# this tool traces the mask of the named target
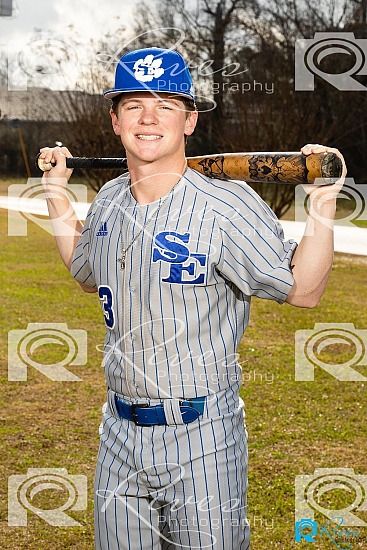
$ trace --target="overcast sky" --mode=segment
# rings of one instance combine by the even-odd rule
[[[39,73],[44,73],[42,79],[36,84],[48,86],[48,79],[52,79],[52,89],[63,88],[61,76],[58,80],[52,63],[58,64],[64,68],[64,73],[70,72],[69,84],[65,87],[72,87],[73,73],[83,62],[83,55],[89,40],[102,38],[122,25],[129,26],[135,8],[140,0],[15,0],[16,12],[13,17],[0,17],[0,47],[10,61],[10,87],[24,88],[26,79],[29,85],[33,85],[34,75],[37,67]],[[35,30],[42,30],[41,34],[37,34]]]
[[[1,43],[19,39],[23,41],[25,35],[31,35],[36,28],[48,32],[62,33],[66,31],[69,25],[73,25],[77,33],[86,40],[92,37],[100,36],[108,30],[114,30],[119,23],[127,24],[131,18],[134,6],[138,4],[139,0],[14,0],[17,7],[16,17],[6,17],[0,18],[0,39]]]

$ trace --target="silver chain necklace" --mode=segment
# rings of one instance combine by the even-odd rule
[[[145,223],[142,227],[139,232],[129,244],[124,248],[123,245],[122,234],[122,230],[123,216],[121,211],[121,258],[117,258],[120,265],[121,270],[125,269],[126,257],[128,251],[143,232],[151,221],[157,216],[160,210],[163,206],[181,179],[172,187],[172,188],[161,203]]]

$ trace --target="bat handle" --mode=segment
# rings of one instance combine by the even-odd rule
[[[56,162],[51,162],[47,163],[43,158],[40,158],[41,153],[38,153],[35,160],[36,167],[42,171],[43,172],[47,172],[51,170],[52,168],[56,166]],[[66,167],[69,168],[73,168],[74,166],[72,160],[72,158],[66,158]]]
[[[56,166],[56,163],[54,162],[46,163],[43,158],[40,158],[41,153],[38,153],[35,160],[36,167],[40,169],[42,172],[46,172],[51,170],[52,168]]]
[[[77,157],[67,157],[66,160],[66,167],[71,169],[75,168],[104,169],[120,169],[127,170],[127,162],[126,158],[99,158]],[[56,164],[51,162],[52,163],[47,163],[41,158],[39,153],[36,158],[36,166],[43,172],[51,170]]]

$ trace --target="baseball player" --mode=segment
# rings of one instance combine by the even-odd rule
[[[334,219],[336,195],[342,180],[331,189],[313,189],[310,220],[314,225],[314,234],[303,238],[300,244],[284,240],[282,228],[271,210],[250,187],[231,181],[212,180],[186,167],[185,141],[194,131],[198,116],[190,73],[182,57],[175,51],[151,48],[126,53],[117,65],[114,88],[103,94],[112,101],[111,116],[113,129],[125,147],[129,172],[105,184],[92,204],[83,227],[71,212],[68,198],[48,199],[50,216],[55,226],[67,213],[72,235],[56,238],[63,261],[84,290],[98,293],[106,327],[104,365],[108,398],[103,410],[95,485],[95,547],[102,550],[214,549],[219,550],[248,550],[251,540],[246,511],[247,471],[247,438],[244,420],[244,403],[239,397],[241,373],[236,350],[248,324],[251,298],[255,296],[301,307],[315,307],[323,293],[331,267],[333,251],[332,225],[322,222]],[[71,153],[65,147],[41,149],[41,157],[57,165],[42,179],[47,190],[55,180],[65,186],[72,172],[66,168],[65,158]],[[337,150],[318,145],[306,145],[302,153],[332,151],[341,156]]]

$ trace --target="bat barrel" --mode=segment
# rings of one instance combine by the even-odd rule
[[[304,155],[299,152],[255,152],[253,153],[229,153],[221,155],[215,155],[204,157],[194,157],[187,159],[190,167],[211,178],[244,180],[249,183],[309,184],[317,183],[318,185],[331,184],[341,177],[342,171],[342,163],[339,157],[333,153],[320,153]]]

